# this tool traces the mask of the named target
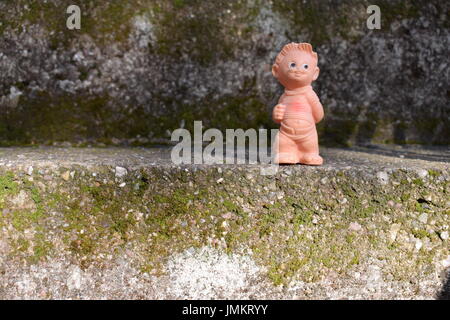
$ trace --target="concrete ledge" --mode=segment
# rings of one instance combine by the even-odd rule
[[[326,161],[323,167],[282,166],[274,176],[260,175],[260,166],[230,165],[195,165],[174,166],[169,162],[169,149],[75,148],[0,148],[0,299],[24,298],[42,299],[61,298],[88,299],[98,298],[137,299],[196,298],[271,298],[332,299],[383,298],[431,299],[444,296],[443,287],[450,264],[450,242],[448,238],[450,218],[448,149],[422,149],[378,146],[361,150],[324,149],[322,153]]]

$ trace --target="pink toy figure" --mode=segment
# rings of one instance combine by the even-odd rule
[[[294,164],[298,163],[310,165],[321,165],[323,160],[319,153],[318,137],[315,124],[321,121],[324,115],[323,108],[316,94],[311,87],[311,83],[317,79],[319,74],[319,68],[317,67],[318,57],[317,53],[312,51],[312,46],[308,43],[291,43],[284,46],[282,50],[278,55],[272,68],[272,73],[285,88],[284,94],[280,98],[273,111],[272,117],[275,122],[281,124],[280,130],[275,143],[275,157],[274,162],[280,164]]]

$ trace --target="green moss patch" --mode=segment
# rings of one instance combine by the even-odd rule
[[[345,276],[370,258],[384,259],[388,262],[384,272],[391,274],[395,279],[406,279],[408,272],[423,272],[431,262],[442,258],[449,249],[449,242],[443,242],[436,233],[450,221],[444,207],[449,185],[439,179],[443,172],[436,171],[418,182],[414,172],[398,170],[391,174],[389,185],[382,185],[365,173],[337,170],[327,174],[310,171],[297,171],[288,175],[282,170],[277,176],[262,176],[253,170],[205,168],[198,170],[148,168],[131,171],[125,178],[115,178],[113,169],[105,166],[88,169],[73,167],[74,176],[66,181],[59,174],[53,175],[51,180],[35,173],[32,179],[9,173],[0,173],[0,182],[4,204],[11,200],[13,195],[25,189],[36,206],[36,211],[22,210],[7,211],[0,219],[2,226],[11,225],[16,235],[10,241],[11,255],[34,263],[55,255],[66,254],[83,268],[105,263],[107,257],[128,250],[137,258],[132,262],[142,271],[160,275],[167,258],[172,254],[193,247],[212,246],[231,252],[239,252],[243,248],[250,248],[257,263],[263,267],[274,284],[285,285],[294,280],[318,281],[332,272]],[[418,215],[425,211],[434,225],[418,225]],[[432,243],[427,249],[416,250],[411,238]],[[396,239],[392,242],[391,229],[393,223],[401,226]],[[421,199],[428,199],[425,208]],[[352,229],[351,224],[361,226]]]

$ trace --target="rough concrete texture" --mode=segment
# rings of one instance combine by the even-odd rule
[[[324,104],[326,117],[318,129],[323,144],[340,144],[378,142],[448,144],[450,135],[449,82],[449,2],[437,0],[377,0],[382,12],[382,30],[368,30],[366,26],[367,8],[373,2],[364,0],[327,1],[259,0],[214,1],[182,0],[79,1],[83,16],[81,30],[67,31],[65,10],[73,0],[18,0],[0,2],[0,143],[4,145],[67,142],[83,145],[93,143],[144,145],[168,140],[170,131],[182,126],[192,130],[193,120],[203,120],[206,127],[241,128],[274,127],[269,115],[282,90],[270,73],[271,65],[278,51],[289,41],[311,42],[319,55],[321,75],[315,87]]]
[[[0,148],[0,299],[28,298],[33,299],[130,299],[217,299],[262,298],[285,299],[420,299],[448,298],[448,274],[450,270],[450,245],[449,150],[381,146],[377,149],[357,150],[322,149],[326,164],[320,167],[283,166],[273,175],[261,175],[261,165],[173,165],[169,160],[169,149],[116,148]]]

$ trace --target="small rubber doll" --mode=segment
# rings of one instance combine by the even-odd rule
[[[321,165],[323,160],[319,153],[318,137],[316,127],[316,123],[320,122],[324,115],[323,107],[318,97],[311,87],[311,83],[317,79],[319,75],[318,60],[317,52],[313,52],[312,47],[309,43],[289,43],[283,47],[282,51],[278,55],[272,68],[273,75],[285,88],[284,94],[280,98],[277,105],[274,107],[272,117],[275,122],[280,124],[280,129],[275,142],[275,155],[274,162],[280,164],[294,164],[299,163],[309,165]]]

